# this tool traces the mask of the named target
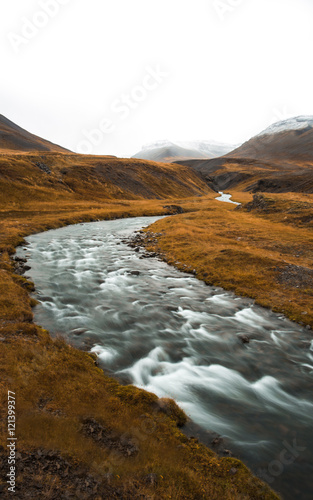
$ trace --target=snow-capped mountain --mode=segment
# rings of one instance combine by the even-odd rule
[[[226,154],[236,148],[238,146],[218,142],[205,140],[199,141],[178,141],[172,142],[168,140],[161,140],[144,145],[140,152],[133,156],[135,158],[149,159],[154,161],[173,162],[176,160],[181,160],[189,158],[213,158],[225,155]]]
[[[222,156],[226,154],[239,146],[239,144],[236,145],[223,143],[210,140],[205,140],[201,141],[196,141],[178,142],[177,144],[185,148],[190,149],[198,150],[203,153],[210,155],[212,157],[217,157]]]
[[[293,130],[298,130],[307,129],[309,130],[313,128],[313,115],[303,115],[301,116],[294,117],[281,121],[279,121],[271,125],[260,133],[258,136],[275,134],[278,133]]]
[[[300,164],[313,161],[313,116],[299,116],[275,123],[257,135],[253,137],[238,148],[226,155],[227,157],[257,159],[276,163],[281,162],[288,164],[297,162]]]

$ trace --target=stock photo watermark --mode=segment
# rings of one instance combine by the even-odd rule
[[[292,444],[286,441],[283,441],[284,448],[282,450],[279,454],[278,458],[274,460],[269,463],[266,469],[258,469],[257,474],[260,478],[270,484],[274,482],[276,478],[284,472],[286,467],[292,465],[300,456],[302,452],[306,451],[306,447],[300,446],[296,443],[298,442],[294,438]]]
[[[151,93],[157,90],[164,82],[168,77],[168,73],[162,70],[159,64],[155,67],[147,66],[145,69],[146,73],[139,84],[133,86],[129,91],[122,94],[112,102],[109,108],[107,116],[101,119],[95,128],[87,130],[83,128],[82,132],[84,139],[79,142],[77,146],[78,153],[83,154],[92,154],[95,147],[99,146],[103,141],[107,134],[111,134],[115,132],[119,124],[127,119],[133,111],[137,110],[142,103],[147,100]],[[109,118],[109,115],[113,116],[113,118]]]
[[[16,480],[16,440],[17,442],[16,433],[16,402],[15,393],[11,391],[8,391],[8,402],[7,423],[8,435],[7,439],[8,443],[7,445],[8,451],[8,471],[7,475],[8,491],[15,494]]]
[[[213,0],[213,5],[216,12],[221,21],[224,21],[229,14],[234,12],[237,8],[238,7],[246,1],[247,0]]]
[[[289,111],[287,107],[288,106],[285,106],[281,108],[274,108],[273,110],[272,123],[275,123],[280,121],[284,121],[294,116],[294,114]]]
[[[21,49],[37,36],[49,23],[54,18],[59,14],[63,6],[68,4],[73,0],[38,0],[38,6],[39,8],[28,17],[23,16],[21,19],[21,29],[17,32],[10,31],[7,35],[7,37],[15,53],[19,53]]]

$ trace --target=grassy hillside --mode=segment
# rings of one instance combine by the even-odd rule
[[[207,194],[210,190],[202,180],[192,171],[188,168],[175,165],[156,163],[142,160],[126,159],[119,159],[112,157],[88,156],[69,154],[45,153],[47,154],[28,154],[0,155],[0,189],[2,194],[0,204],[0,208],[7,208],[18,209],[26,206],[35,208],[38,204],[50,202],[63,204],[69,202],[86,200],[131,199],[164,199],[170,197],[184,197]]]

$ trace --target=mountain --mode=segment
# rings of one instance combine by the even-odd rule
[[[313,193],[313,116],[300,116],[275,123],[236,149],[217,159],[177,161],[182,165],[191,167],[206,180],[209,186],[218,191],[230,188],[230,187],[253,192],[261,191],[268,192],[285,192],[289,191]]]
[[[309,129],[313,127],[313,116],[309,115],[304,115],[300,116],[294,117],[288,119],[276,122],[260,133],[259,136],[268,135],[273,135],[280,132],[285,132],[289,130],[300,130]]]
[[[191,147],[200,151],[208,156],[219,157],[224,155],[238,147],[238,145],[229,144],[225,143],[218,142],[211,140],[206,140],[202,141],[192,141],[179,144]]]
[[[190,158],[212,158],[224,155],[236,147],[237,146],[211,141],[195,141],[175,142],[175,143],[165,140],[157,141],[157,142],[145,145],[140,152],[133,156],[133,158],[147,159],[148,160],[166,162],[173,162],[177,160],[182,160]]]
[[[30,133],[17,125],[2,115],[0,115],[0,152],[2,153],[18,151],[41,151],[68,152],[68,150]]]
[[[196,158],[204,158],[211,157],[196,151],[198,150],[187,149],[174,144],[169,143],[162,147],[153,148],[149,149],[144,149],[140,152],[133,156],[132,158],[143,159],[154,161],[163,162],[173,162],[177,159]]]
[[[246,158],[263,159],[267,161],[278,162],[282,160],[289,162],[298,162],[313,161],[313,116],[300,116],[275,123],[227,155],[226,156],[234,158]]]

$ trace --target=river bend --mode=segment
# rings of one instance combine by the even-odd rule
[[[214,431],[222,436],[229,447],[251,468],[265,479],[287,499],[313,499],[313,429],[313,345],[311,332],[264,308],[254,305],[252,300],[240,298],[219,288],[209,287],[189,274],[182,273],[157,259],[141,259],[141,252],[136,252],[120,241],[135,231],[156,221],[158,217],[144,217],[74,225],[27,237],[28,246],[18,250],[18,255],[27,257],[31,270],[27,273],[36,283],[36,297],[41,303],[34,309],[35,321],[55,334],[61,333],[66,339],[78,347],[96,352],[102,367],[126,383],[132,383],[162,396],[172,396],[204,433]],[[242,343],[242,335],[250,338],[250,343]]]

